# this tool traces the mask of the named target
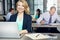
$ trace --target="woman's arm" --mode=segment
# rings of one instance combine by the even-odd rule
[[[29,14],[27,21],[27,30],[29,33],[32,32],[32,18]]]

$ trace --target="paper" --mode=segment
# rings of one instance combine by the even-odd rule
[[[47,35],[45,35],[38,33],[34,33],[32,34],[28,34],[24,35],[32,39],[46,39],[53,38]],[[39,36],[37,38],[36,35],[37,35],[39,34]]]

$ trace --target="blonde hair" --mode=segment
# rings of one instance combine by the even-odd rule
[[[18,3],[18,2],[22,2],[25,9],[25,13],[27,14],[30,14],[30,10],[27,2],[25,1],[27,0],[19,0],[16,4],[17,7]]]

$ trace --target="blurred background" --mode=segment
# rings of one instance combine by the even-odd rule
[[[60,16],[60,11],[59,13],[60,9],[60,0],[25,0],[28,2],[30,9],[30,13],[33,18],[35,14],[36,16],[36,10],[39,9],[41,10],[41,13],[43,13],[47,11],[49,11],[49,10],[51,6],[55,6],[57,9],[56,13],[57,12]],[[3,18],[1,16],[5,17],[9,11],[10,8],[14,8],[15,11],[16,9],[16,2],[19,0],[0,0],[0,21],[3,21]]]

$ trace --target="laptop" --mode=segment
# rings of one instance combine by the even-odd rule
[[[0,38],[20,38],[18,31],[17,23],[15,22],[0,22]]]

